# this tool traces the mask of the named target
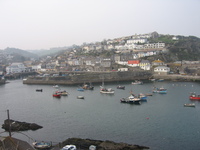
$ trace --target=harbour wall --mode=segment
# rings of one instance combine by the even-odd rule
[[[165,75],[153,74],[152,78],[157,79],[161,79],[175,81],[185,81],[196,82],[200,82],[200,76],[185,75],[175,74],[169,74]]]
[[[84,82],[87,83],[92,83],[111,82],[127,81],[134,80],[139,80],[150,79],[148,78],[152,77],[152,73],[149,71],[144,71],[140,70],[142,71],[135,71],[117,72],[71,72],[63,74],[62,75],[62,76],[53,77],[53,76],[40,77],[36,76],[31,76],[23,80],[23,84],[46,84],[53,85],[55,84],[64,85],[83,84]]]

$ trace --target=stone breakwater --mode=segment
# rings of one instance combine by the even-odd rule
[[[63,74],[62,75],[62,76],[53,77],[53,76],[44,77],[32,76],[27,78],[23,80],[23,84],[44,84],[55,85],[53,84],[65,85],[82,84],[85,82],[92,83],[111,82],[128,81],[133,80],[137,80],[150,79],[148,78],[152,77],[152,73],[150,71],[146,71],[138,70],[140,71],[136,71],[118,72],[71,72]]]
[[[162,75],[154,74],[152,77],[152,78],[157,79],[162,79],[174,81],[184,81],[199,82],[200,80],[200,76],[196,76],[186,75],[174,74]]]

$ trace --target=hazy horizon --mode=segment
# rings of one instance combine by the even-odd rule
[[[200,5],[200,0],[170,0],[166,1],[160,0],[111,0],[107,1],[103,0],[75,0],[71,1],[61,0],[27,0],[0,0],[0,18],[2,21],[0,27],[0,49],[4,49],[10,47],[26,50],[51,49],[49,48],[70,46],[74,44],[79,45],[83,44],[84,42],[88,43],[100,41],[106,39],[110,39],[137,34],[143,34],[156,31],[160,34],[164,34],[200,37],[200,21],[199,17],[200,11],[199,7]]]

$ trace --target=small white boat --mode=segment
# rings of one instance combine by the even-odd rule
[[[57,85],[52,86],[55,88],[59,88],[59,86]]]
[[[130,83],[133,85],[142,85],[144,83],[142,81],[136,80],[135,81],[135,82]]]
[[[84,96],[77,96],[77,99],[84,99]]]
[[[115,91],[111,88],[106,88],[102,86],[100,86],[101,90],[100,88],[100,93],[107,94],[114,94]]]
[[[66,90],[62,90],[57,92],[62,96],[68,96],[69,94]]]
[[[184,104],[184,107],[195,107],[195,104],[194,103],[190,103],[188,104]]]

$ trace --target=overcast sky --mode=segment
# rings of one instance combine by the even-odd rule
[[[137,34],[144,34],[156,31],[160,34],[167,34],[188,36],[190,35],[200,37],[200,0],[0,0],[0,49],[4,49],[7,47],[12,47],[25,50],[42,49],[48,49],[54,47],[70,46],[74,44],[79,45],[92,42],[101,41],[105,39],[110,39]]]

